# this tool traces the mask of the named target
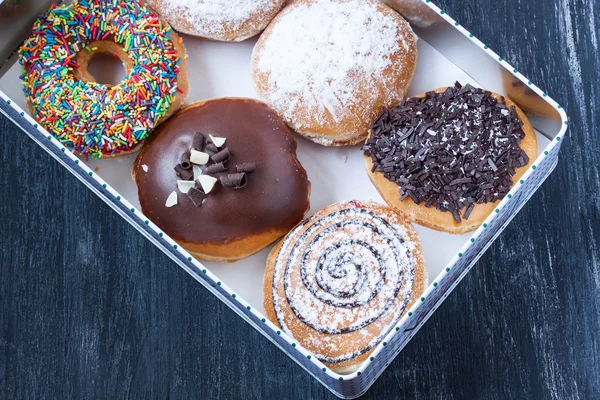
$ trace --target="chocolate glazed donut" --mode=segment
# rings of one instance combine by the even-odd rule
[[[155,135],[142,150],[133,167],[133,177],[138,187],[139,199],[142,211],[170,236],[198,258],[219,261],[234,261],[248,256],[264,248],[283,235],[299,222],[309,208],[310,183],[306,173],[296,156],[296,144],[289,129],[267,105],[256,100],[236,98],[224,98],[203,101],[188,106],[159,127]],[[182,155],[188,154],[198,140],[199,135],[203,136],[205,151],[213,159],[218,151],[230,153],[220,169],[214,160],[198,167],[203,169],[202,175],[216,178],[215,186],[210,191],[196,183],[195,191],[204,199],[200,202],[178,189],[178,180],[182,179],[175,167],[180,167]],[[245,170],[243,182],[233,182],[241,170]],[[167,206],[166,202],[170,195],[177,198],[175,205]],[[216,138],[224,138],[226,143],[222,144]]]

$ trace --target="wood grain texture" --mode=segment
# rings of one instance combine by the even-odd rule
[[[325,389],[200,286],[6,120],[0,116],[0,369],[0,398],[200,398],[204,399],[333,398]],[[585,399],[600,398],[600,84],[599,50],[600,4],[595,0],[472,0],[459,2],[440,0],[439,5],[565,106],[570,118],[570,130],[554,173],[472,271],[364,397],[373,398],[505,399],[510,398]]]

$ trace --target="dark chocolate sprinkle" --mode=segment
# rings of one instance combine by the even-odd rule
[[[219,150],[218,149],[213,143],[210,143],[206,145],[205,150],[206,150],[213,153],[218,153]]]
[[[195,188],[190,188],[190,189],[187,193],[188,196],[191,200],[195,206],[200,207],[202,204],[207,195],[202,191],[194,187]]]
[[[191,154],[190,151],[187,151],[183,153],[181,157],[180,162],[181,167],[185,169],[189,169],[191,168],[190,157]]]
[[[455,222],[460,223],[461,221],[461,219],[459,215],[457,210],[455,209],[451,210],[451,211],[454,218]]]
[[[464,214],[463,218],[466,220],[468,219],[474,207],[474,205],[472,202],[467,208]]]
[[[220,178],[221,184],[225,187],[233,189],[240,189],[246,186],[247,182],[247,176],[245,172],[240,172],[242,173],[238,173],[225,175]]]
[[[210,174],[215,174],[226,170],[226,169],[225,165],[221,162],[219,163],[213,164],[207,167],[203,170],[203,173]]]
[[[236,165],[236,172],[241,173],[239,172],[251,173],[255,171],[256,169],[256,164],[254,163],[244,163]]]
[[[194,136],[192,144],[192,148],[198,151],[203,151],[205,142],[205,137],[201,132],[197,132]]]
[[[189,169],[184,168],[181,164],[177,164],[174,168],[176,172],[177,176],[183,180],[188,180],[192,178],[193,176],[193,172]]]
[[[468,219],[475,204],[494,202],[503,198],[510,190],[515,169],[526,165],[530,159],[518,146],[524,137],[523,124],[514,107],[507,108],[504,98],[496,99],[488,91],[457,83],[442,93],[429,92],[423,98],[410,98],[391,109],[384,109],[371,126],[371,135],[362,150],[373,159],[373,171],[381,171],[386,178],[398,184],[401,201],[409,197],[417,204],[424,202],[427,207],[435,206],[439,210],[451,213],[457,222],[461,222],[461,210],[463,219]]]
[[[231,155],[228,148],[224,148],[224,149],[213,155],[211,158],[215,163],[225,162],[229,160],[231,156]]]

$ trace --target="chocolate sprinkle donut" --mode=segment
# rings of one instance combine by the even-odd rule
[[[408,98],[392,109],[385,109],[371,126],[371,135],[363,147],[364,153],[372,158],[374,171],[382,172],[387,179],[399,185],[401,202],[409,196],[415,204],[425,203],[426,208],[433,206],[440,210],[452,213],[456,223],[468,218],[475,204],[494,202],[503,198],[510,190],[515,169],[527,165],[530,157],[518,146],[526,135],[522,128],[524,124],[514,107],[507,108],[504,98],[496,99],[491,92],[468,85],[464,86],[457,82],[454,87],[449,87],[443,92],[429,92],[423,97]]]

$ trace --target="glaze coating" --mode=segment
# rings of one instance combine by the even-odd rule
[[[227,98],[210,100],[187,107],[159,127],[155,135],[142,150],[133,167],[133,175],[138,187],[139,200],[144,213],[174,239],[190,243],[208,242],[217,244],[278,228],[291,229],[303,216],[309,206],[308,200],[310,187],[306,172],[296,157],[296,144],[289,129],[266,104],[250,99]],[[191,148],[195,132],[226,138],[226,145],[232,155],[227,164],[230,172],[235,172],[235,166],[244,163],[256,163],[256,170],[250,174],[247,185],[242,189],[237,190],[229,189],[217,184],[201,207],[196,207],[187,195],[178,192],[178,205],[169,208],[165,206],[166,199],[177,187],[177,177],[174,168],[179,162],[182,154]],[[229,172],[222,172],[213,175],[218,177]]]

